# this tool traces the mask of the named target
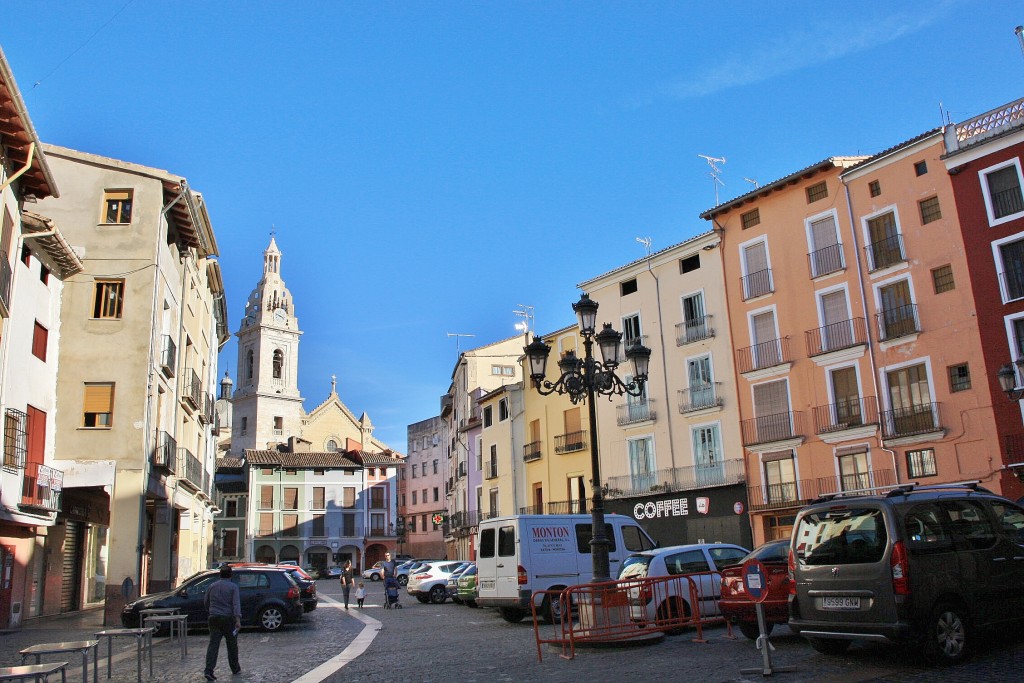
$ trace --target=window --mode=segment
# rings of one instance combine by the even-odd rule
[[[121,315],[121,310],[124,304],[125,280],[97,280],[93,288],[92,307],[92,317],[104,319],[119,319]]]
[[[576,530],[577,552],[580,554],[591,554],[592,529],[593,530],[592,524],[587,523],[585,524],[576,524]],[[615,536],[611,524],[605,524],[605,535],[609,542],[609,552],[615,552],[616,548]]]
[[[744,276],[742,280],[743,288],[743,298],[747,300],[773,292],[773,286],[767,251],[767,245],[765,241],[759,241],[742,247],[743,270]]]
[[[491,488],[489,491],[489,501],[488,499],[489,506],[488,510],[490,518],[498,517],[499,495],[499,488]]]
[[[260,502],[259,507],[262,509],[273,509],[273,502],[274,498],[273,494],[274,488],[272,485],[261,485],[260,490]]]
[[[225,517],[238,517],[238,501],[235,499],[229,499],[225,501]]]
[[[417,468],[415,462],[412,466],[412,478],[417,478]]]
[[[996,251],[997,268],[1001,270],[998,274],[1001,292],[1005,303],[1011,301],[1024,298],[1024,238],[1020,240],[994,243],[993,247]]]
[[[926,448],[928,449],[911,450],[906,452],[907,464],[907,469],[909,478],[928,476],[937,476],[937,471],[934,448]]]
[[[498,462],[497,445],[493,444],[489,448],[489,457],[488,478],[492,478],[497,477]]]
[[[282,536],[294,537],[298,536],[298,515],[294,514],[282,514]]]
[[[489,427],[493,424],[492,406],[486,406],[483,410],[483,427]]]
[[[283,435],[283,416],[274,416],[273,421],[273,431],[274,435]]]
[[[354,514],[342,514],[342,537],[355,537],[356,522],[356,518]]]
[[[634,277],[633,279],[620,283],[620,287],[621,295],[624,296],[634,293],[638,291],[637,281]]]
[[[439,460],[435,458],[432,462],[432,468],[433,474],[438,474],[439,468]]]
[[[1012,161],[1000,167],[986,170],[981,172],[982,188],[990,223],[997,224],[1009,219],[1024,211],[1024,197],[1021,192],[1020,171],[1017,160]]]
[[[37,321],[34,322],[33,335],[31,350],[32,355],[45,362],[46,358],[48,335],[48,330]]]
[[[437,487],[433,487],[433,502],[439,502],[439,488]]]
[[[657,481],[654,463],[653,442],[652,436],[628,440],[628,453],[631,481],[631,488],[643,491],[649,490]]]
[[[284,359],[283,350],[277,349],[273,352],[272,367],[272,375],[274,379],[282,379],[283,363]]]
[[[112,425],[112,420],[114,389],[114,383],[86,383],[84,387],[83,412],[83,421],[82,426],[86,428],[102,428],[109,429]]]
[[[878,270],[892,266],[906,260],[903,251],[902,238],[899,232],[895,212],[889,211],[867,220],[868,242],[867,250],[870,257],[870,270]]]
[[[759,207],[752,210],[742,214],[741,219],[742,229],[748,229],[761,223],[759,212]]]
[[[329,452],[338,452],[338,442],[333,439],[329,439],[326,444],[326,450]]]
[[[682,297],[683,323],[676,341],[680,344],[692,343],[712,336],[713,332],[709,325],[710,319],[706,316],[702,291]]]
[[[355,495],[356,488],[347,486],[343,487],[342,508],[354,508],[356,496]]]
[[[410,515],[408,520],[409,528],[409,533],[416,533],[416,518],[414,515]]]
[[[311,536],[316,537],[326,537],[325,515],[321,514],[314,514],[311,519]]]
[[[712,486],[724,483],[724,474],[721,442],[718,424],[693,428],[691,431],[692,435],[694,459],[696,466],[697,482],[699,486]]]
[[[261,469],[261,474],[265,476],[270,476],[274,474],[274,468],[265,467]]]
[[[970,372],[968,363],[963,363],[948,367],[950,390],[953,393],[967,390],[971,388],[971,383]]]
[[[283,491],[283,509],[290,510],[298,510],[298,489],[294,487],[285,487]]]
[[[761,456],[764,468],[764,477],[766,485],[765,496],[767,503],[777,503],[790,502],[798,500],[798,493],[795,472],[795,466],[792,451],[781,451],[773,453],[766,453]]]
[[[10,469],[16,469],[24,466],[27,449],[27,417],[25,413],[12,409],[8,409],[5,414],[4,431],[4,467]]]
[[[371,535],[378,536],[382,536],[386,534],[385,519],[385,515],[382,513],[371,513],[370,517]]]
[[[273,523],[274,517],[274,513],[259,513],[259,517],[258,536],[272,536],[274,532]]]
[[[913,302],[909,284],[909,280],[904,279],[879,288],[878,293],[881,311],[878,315],[880,341],[886,341],[914,334],[920,331],[920,327],[917,315],[917,306]]]
[[[931,270],[932,275],[934,290],[936,294],[946,292],[955,289],[955,283],[952,269],[950,264],[945,265]]]
[[[631,315],[623,318],[623,331],[622,335],[623,347],[627,349],[634,345],[642,342],[642,335],[640,317],[639,315]]]
[[[411,495],[412,497],[412,505],[417,506],[418,502],[417,495],[418,497],[418,492],[414,490]]]
[[[869,488],[871,484],[870,477],[870,465],[867,450],[859,450],[849,453],[837,454],[838,465],[840,477],[841,491],[854,491]]]
[[[248,349],[246,353],[246,376],[247,380],[252,380],[254,376],[254,353],[252,349]]]
[[[700,268],[700,258],[699,254],[694,254],[680,260],[680,272],[683,274],[695,271]]]
[[[238,554],[238,529],[225,529],[224,532],[222,548],[222,555],[228,557],[236,557]]]
[[[809,221],[808,232],[810,240],[810,248],[809,259],[812,279],[818,277],[842,270],[845,266],[842,249],[842,245],[839,241],[834,216],[830,214],[823,217]]]
[[[890,438],[933,432],[939,429],[937,407],[932,405],[927,367],[921,363],[886,372],[889,400],[891,411],[883,418],[883,437]]]
[[[501,365],[492,365],[491,370],[491,374],[495,376],[515,376],[515,369],[513,366]],[[424,448],[428,448],[428,437],[424,437]]]
[[[927,167],[926,161],[922,160],[914,164],[914,168],[916,176],[922,176],[928,172]]]
[[[742,367],[741,372],[748,372],[752,370],[776,366],[784,362],[782,345],[776,327],[774,309],[769,309],[750,317],[750,326],[752,337],[751,356],[749,366]]]
[[[100,223],[115,224],[127,224],[131,222],[133,194],[133,190],[127,189],[120,190],[107,190],[104,194],[104,214]]]
[[[506,421],[509,417],[509,407],[507,398],[503,398],[499,400],[498,409],[499,417],[499,421]]]
[[[241,417],[240,430],[240,434],[243,435],[247,434],[247,416]]]
[[[47,284],[49,280],[50,271],[45,265],[41,265],[40,270],[40,280],[43,284]]]
[[[828,197],[828,190],[826,181],[821,182],[806,188],[807,203],[812,203]]]
[[[942,217],[938,197],[932,197],[924,200],[918,202],[922,225],[938,220]]]
[[[370,507],[376,509],[381,509],[385,508],[385,488],[382,486],[376,486],[370,489]]]
[[[880,182],[876,180],[869,182],[869,192],[871,197],[876,197],[880,195],[881,191]]]
[[[795,434],[790,407],[787,380],[783,379],[752,386],[755,417],[754,425],[756,433],[750,443],[764,443],[792,438]]]

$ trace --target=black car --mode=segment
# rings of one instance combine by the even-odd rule
[[[304,612],[309,612],[315,610],[318,604],[316,582],[306,571],[290,565],[278,565],[279,568],[283,569],[289,573],[300,589],[300,601],[302,604]]]
[[[297,620],[304,612],[300,598],[300,588],[287,569],[268,567],[240,567],[233,570],[231,580],[240,586],[241,622],[243,627],[256,626],[266,631],[275,631],[285,624]],[[122,625],[127,628],[141,627],[139,610],[158,607],[175,607],[188,616],[188,626],[206,626],[208,615],[204,602],[205,593],[211,584],[220,578],[218,570],[208,570],[193,575],[172,591],[151,594],[126,604],[121,613]]]

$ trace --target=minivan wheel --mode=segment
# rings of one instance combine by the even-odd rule
[[[408,583],[408,576],[404,575],[399,575],[396,580],[397,580],[398,584],[402,586],[406,586]]]
[[[561,600],[556,596],[549,594],[544,597],[540,606],[539,614],[544,622],[550,624],[561,624],[563,617],[563,606]],[[550,590],[561,590],[557,587]]]
[[[503,607],[498,609],[500,615],[507,623],[518,623],[522,621],[526,614],[525,610],[518,608]]]
[[[851,640],[826,639],[818,638],[808,638],[809,643],[814,650],[820,653],[828,655],[836,655],[844,653],[851,646]]]
[[[447,594],[446,587],[441,585],[436,585],[429,590],[430,601],[434,604],[443,604],[447,598]]]
[[[968,628],[966,615],[961,609],[950,604],[940,604],[933,611],[925,633],[924,652],[926,659],[931,663],[946,666],[958,663],[966,657],[968,642]]]
[[[257,619],[261,629],[265,631],[275,631],[280,629],[284,622],[284,616],[279,607],[272,606],[267,606],[260,610]]]

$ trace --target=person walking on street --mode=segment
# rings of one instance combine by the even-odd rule
[[[207,681],[217,680],[214,672],[217,662],[221,638],[225,639],[227,644],[228,662],[232,673],[238,675],[241,671],[238,655],[237,638],[241,623],[240,594],[238,585],[231,580],[232,570],[231,565],[225,565],[220,568],[220,579],[209,586],[204,597],[204,603],[208,613],[208,625],[210,638],[206,656],[204,675]]]
[[[344,563],[340,579],[344,598],[344,608],[349,610],[350,592],[355,582],[352,568],[351,561],[347,560]]]
[[[392,559],[391,552],[386,552],[384,561],[382,563],[381,567],[383,579],[392,578],[396,578],[396,564]]]

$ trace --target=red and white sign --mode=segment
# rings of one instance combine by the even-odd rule
[[[735,501],[733,508],[735,514],[739,515],[743,513],[745,509],[744,505],[742,501]]]
[[[696,500],[696,506],[698,513],[706,515],[709,513],[710,503],[710,499],[706,497],[697,497]]]

